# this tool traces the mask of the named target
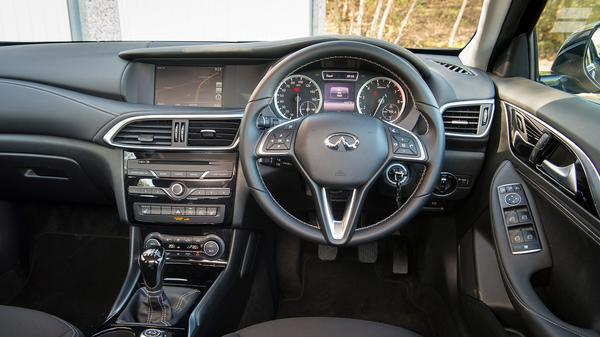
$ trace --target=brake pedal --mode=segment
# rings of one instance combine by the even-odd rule
[[[358,258],[361,263],[374,263],[377,261],[378,255],[378,243],[376,242],[370,242],[372,243],[363,244],[358,246]]]
[[[338,248],[336,247],[324,245],[318,245],[318,254],[319,260],[324,261],[332,261],[336,260],[337,255],[338,251]]]
[[[392,269],[393,274],[408,274],[408,252],[407,245],[405,240],[397,240],[393,247],[393,271]]]

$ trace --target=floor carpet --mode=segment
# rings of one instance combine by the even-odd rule
[[[25,307],[53,314],[80,328],[88,336],[104,321],[119,291],[127,271],[128,239],[123,237],[45,233],[39,235],[35,240],[32,257],[30,274],[23,288],[15,298],[11,301],[11,305]]]
[[[340,317],[360,319],[382,322],[406,328],[427,337],[442,336],[455,336],[456,332],[452,319],[443,300],[432,288],[421,285],[409,276],[400,276],[391,274],[391,265],[375,264],[367,264],[346,260],[331,262],[324,262],[315,257],[309,257],[304,260],[303,273],[304,277],[302,295],[298,298],[284,299],[279,303],[278,318],[310,316]]]

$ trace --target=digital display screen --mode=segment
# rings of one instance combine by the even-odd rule
[[[324,91],[324,112],[354,112],[355,108],[355,84],[351,82],[338,82],[336,83],[325,83]]]
[[[155,105],[162,105],[202,107],[223,107],[223,67],[172,66],[156,66],[155,79]]]

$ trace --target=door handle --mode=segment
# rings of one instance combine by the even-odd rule
[[[559,183],[564,187],[573,193],[577,193],[577,176],[576,167],[575,163],[565,166],[559,166],[554,164],[547,159],[542,161],[541,166],[544,171],[551,177]]]

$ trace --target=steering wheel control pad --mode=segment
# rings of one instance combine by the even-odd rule
[[[303,119],[298,128],[294,151],[298,161],[312,179],[322,187],[350,189],[363,186],[373,177],[387,160],[388,152],[388,137],[383,122],[369,116],[357,114],[331,112],[311,115]]]

